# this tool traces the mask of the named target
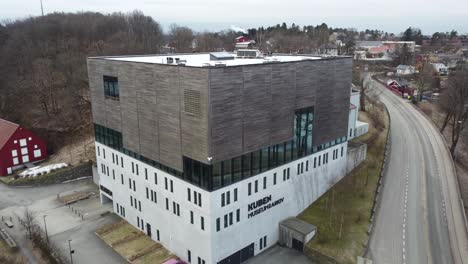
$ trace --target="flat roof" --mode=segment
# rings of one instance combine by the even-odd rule
[[[309,223],[295,217],[290,217],[280,222],[280,225],[282,225],[290,229],[292,229],[302,234],[306,235],[310,233],[311,233],[317,229],[316,226],[313,225]]]
[[[234,53],[225,53],[234,56],[234,59],[217,59],[213,60],[210,56],[210,53],[184,54],[168,54],[146,55],[124,56],[118,56],[90,57],[90,59],[100,59],[120,61],[135,62],[168,65],[177,65],[176,58],[179,62],[183,62],[185,66],[198,67],[234,66],[249,65],[285,62],[292,62],[312,60],[319,60],[332,58],[336,57],[323,57],[315,55],[288,55],[282,54],[252,58],[239,57]],[[173,58],[173,63],[168,62],[168,58]],[[340,56],[340,58],[347,57],[345,56]]]

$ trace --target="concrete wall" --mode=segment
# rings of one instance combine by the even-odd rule
[[[355,129],[355,137],[359,137],[360,136],[368,133],[369,125],[369,124],[364,122],[358,121],[357,121]]]
[[[96,150],[97,165],[101,185],[112,191],[112,196],[114,212],[117,213],[117,204],[125,207],[125,215],[124,219],[137,228],[137,217],[144,221],[144,227],[142,231],[146,233],[146,224],[150,223],[152,231],[152,239],[157,241],[157,233],[158,229],[162,245],[182,258],[187,260],[187,250],[192,250],[192,261],[198,257],[207,260],[212,258],[210,239],[212,230],[210,197],[209,193],[165,172],[150,166],[101,144],[96,141],[96,148],[100,147],[100,156]],[[201,194],[202,202],[200,207],[193,203],[193,190]],[[146,198],[146,189],[156,192],[156,203]],[[130,196],[141,203],[141,212],[130,204]],[[123,169],[121,163],[117,164],[112,162],[112,154],[122,157],[124,162]],[[173,214],[173,201],[180,205],[180,216]],[[132,173],[132,161],[138,167],[139,175]],[[191,189],[192,196],[191,202],[187,198],[187,188]],[[109,175],[101,171],[102,164],[109,169]],[[194,224],[190,224],[190,211],[194,212]],[[205,225],[205,230],[201,230],[201,217],[204,217]],[[169,210],[166,209],[166,197],[169,203]],[[170,184],[171,180],[173,185],[173,192],[170,191]],[[168,189],[165,188],[165,178],[168,182]],[[129,180],[132,180],[132,189],[129,188]],[[145,169],[149,173],[146,179]],[[135,190],[133,190],[133,181],[135,181]],[[157,178],[157,185],[155,179],[155,173]],[[101,191],[103,195],[109,196]]]
[[[156,240],[156,230],[160,231],[160,242],[168,249],[187,261],[187,250],[192,251],[192,260],[200,257],[208,263],[216,263],[254,242],[256,255],[269,247],[276,244],[279,238],[278,224],[285,219],[299,214],[345,175],[347,146],[346,142],[341,144],[239,182],[217,191],[207,192],[166,173],[113,150],[97,142],[95,146],[100,148],[101,155],[96,154],[101,184],[113,192],[113,202],[115,212],[118,204],[124,206],[126,211],[125,220],[137,227],[137,217],[143,219],[145,224],[150,223],[152,227],[153,239]],[[283,199],[281,203],[254,216],[249,218],[248,204],[271,195],[272,201]],[[201,193],[202,201],[202,206],[195,205],[192,200],[188,202],[187,189]],[[221,194],[229,191],[231,195],[231,204],[221,207]],[[323,157],[326,152],[329,156],[329,163],[314,167],[314,159],[318,160],[319,156]],[[113,164],[111,158],[112,152],[124,158],[124,166]],[[224,229],[224,215],[234,212],[233,224]],[[146,188],[155,191],[157,195],[157,204],[146,198]],[[142,203],[142,212],[130,205],[130,195]],[[174,191],[165,190],[164,178],[173,181]],[[252,194],[248,196],[248,183],[253,184],[258,181],[258,193],[252,189]],[[173,200],[180,205],[180,216],[173,214],[172,204]],[[267,246],[260,251],[259,239],[267,235]],[[131,162],[139,165],[139,175],[132,173],[131,168]],[[283,181],[283,170],[290,168],[290,178]],[[221,231],[216,231],[216,218],[221,218]],[[136,182],[136,191],[129,188],[129,179]],[[100,170],[102,165],[109,168],[109,177]],[[303,164],[303,172],[297,174],[297,164]],[[339,150],[338,158],[333,161],[332,157],[335,149]],[[233,192],[236,188],[238,192],[238,200],[234,202]],[[201,217],[205,218],[205,230],[201,230]],[[190,223],[190,211],[194,212],[194,224]],[[236,212],[240,209],[240,221],[236,222]],[[165,198],[169,199],[169,211],[165,207]],[[154,181],[154,173],[158,174],[158,185]],[[267,179],[266,189],[263,185],[263,178]],[[275,173],[277,178],[277,183],[273,184]],[[145,176],[145,168],[148,172],[148,180]],[[103,157],[103,149],[106,153],[106,158]],[[340,154],[343,147],[343,156]],[[120,177],[124,178],[123,184]]]
[[[221,217],[221,231],[212,233],[212,252],[216,253],[213,264],[227,257],[252,243],[255,243],[255,255],[276,244],[279,239],[279,231],[278,224],[285,219],[299,214],[342,178],[346,173],[346,160],[347,142],[322,151],[242,181],[211,193],[211,205],[212,229],[215,230],[216,218]],[[248,219],[248,204],[270,195],[273,202],[283,198],[283,202]],[[239,192],[239,201],[223,207],[221,205],[221,194],[231,190],[231,194],[236,187]],[[241,221],[224,229],[223,216],[237,210],[241,210]],[[330,162],[314,167],[313,161],[328,152]],[[252,195],[248,196],[248,184],[256,185],[254,181],[258,182],[258,192],[252,191]],[[267,235],[267,247],[260,250],[259,239]],[[283,170],[290,168],[290,179],[283,182]],[[305,172],[297,174],[297,164],[303,164]],[[339,149],[339,154],[336,160],[332,159],[334,149]],[[267,178],[267,188],[263,188],[263,177]],[[277,185],[272,184],[275,172],[277,176]],[[345,155],[341,156],[341,147],[342,147]],[[306,172],[306,162],[310,163]]]
[[[349,173],[363,161],[366,159],[367,155],[367,145],[365,144],[353,142],[349,144],[347,156],[347,164],[346,173]]]

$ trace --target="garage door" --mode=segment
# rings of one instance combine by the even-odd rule
[[[239,264],[254,256],[254,243],[253,243],[248,246],[240,250],[228,257],[218,262],[218,264]]]
[[[303,242],[302,242],[298,240],[293,238],[292,243],[292,248],[298,250],[302,252],[304,247]]]

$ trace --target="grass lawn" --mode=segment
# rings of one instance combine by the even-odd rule
[[[23,257],[19,251],[20,250],[13,250],[8,246],[4,240],[0,238],[0,263],[19,264],[26,264],[27,262],[26,258]]]
[[[0,177],[0,181],[1,181],[6,184],[9,184],[10,182],[10,181],[14,180],[14,176],[10,175],[11,176],[4,176]]]
[[[115,247],[115,250],[120,254],[129,258],[138,254],[142,252],[147,252],[147,249],[152,248],[155,244],[156,243],[147,236],[142,236],[130,241],[119,245]]]
[[[353,141],[366,143],[368,147],[367,159],[339,182],[312,205],[299,215],[299,218],[317,226],[318,230],[317,236],[305,246],[326,255],[332,257],[340,263],[355,263],[357,257],[363,253],[364,245],[368,239],[367,231],[369,226],[369,220],[375,192],[382,164],[388,129],[388,117],[386,113],[380,112],[385,122],[385,128],[380,131],[375,128],[372,120],[366,112],[360,114],[360,119],[365,122],[369,123],[369,133]],[[377,111],[377,107],[372,109]]]
[[[98,235],[106,244],[111,245],[118,241],[123,243],[117,243],[119,244],[112,248],[125,259],[130,260],[134,259],[133,263],[156,263],[154,264],[162,263],[170,257],[176,257],[159,244],[154,241],[139,230],[128,223],[122,220],[124,223],[120,222],[104,226],[95,231]],[[99,235],[100,233],[104,233],[104,235]],[[136,235],[142,235],[140,236],[134,236]]]
[[[131,236],[140,232],[140,231],[136,229],[132,226],[130,224],[126,224],[121,226],[120,226],[116,229],[102,236],[103,240],[110,245],[111,245],[121,239],[127,237]]]

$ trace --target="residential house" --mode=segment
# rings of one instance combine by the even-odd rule
[[[398,65],[396,68],[396,74],[399,75],[410,75],[416,73],[416,70],[414,66],[408,65]]]
[[[25,163],[33,163],[41,161],[47,158],[47,147],[45,142],[37,136],[27,129],[19,125],[0,118],[0,176],[4,176],[12,174],[16,170],[23,167]]]

